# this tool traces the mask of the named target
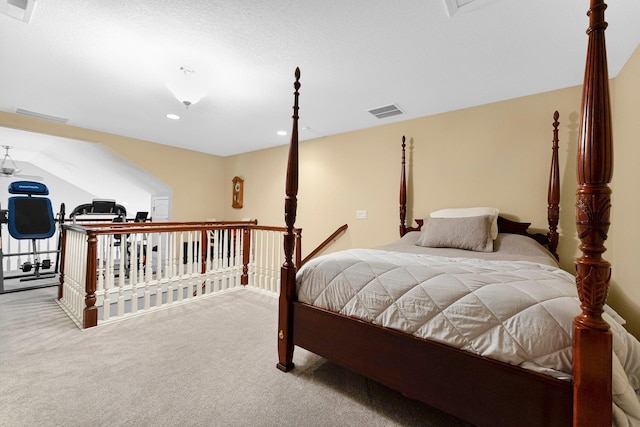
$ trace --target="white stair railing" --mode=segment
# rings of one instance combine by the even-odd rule
[[[241,287],[243,268],[243,232],[240,224],[218,225],[205,223],[126,224],[106,224],[66,225],[64,235],[64,266],[61,275],[61,297],[59,303],[76,323],[82,327],[90,327],[94,324],[109,322]],[[90,245],[94,245],[95,259],[91,255]],[[90,320],[92,316],[96,317],[95,323]]]
[[[119,320],[229,291],[245,288],[274,295],[279,294],[280,268],[284,261],[283,240],[284,228],[259,226],[254,222],[232,223],[162,223],[66,224],[63,233],[63,262],[60,277],[59,304],[80,327],[85,328]]]
[[[251,237],[250,260],[248,269],[249,275],[248,286],[253,289],[278,295],[280,284],[280,268],[284,261],[283,236],[284,230],[277,228],[263,228],[259,229],[253,228],[251,231]]]

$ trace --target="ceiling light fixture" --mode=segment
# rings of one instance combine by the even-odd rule
[[[14,147],[6,145],[1,145],[5,150],[5,154],[0,165],[0,177],[19,178],[30,180],[42,181],[44,177],[32,175],[24,175],[20,174],[21,171],[16,164],[9,154],[9,150]]]
[[[5,154],[1,164],[0,165],[0,174],[3,176],[9,176],[9,177],[13,176],[21,171],[13,160],[9,154],[9,149],[14,148],[7,145],[1,145],[5,150]]]
[[[180,118],[180,116],[176,114],[175,114],[170,113],[166,114],[166,117],[173,120],[179,120]]]
[[[181,66],[178,73],[173,74],[171,81],[167,85],[168,88],[176,98],[187,108],[197,103],[206,95],[206,91],[203,89],[204,85],[199,79],[194,69],[185,66]]]

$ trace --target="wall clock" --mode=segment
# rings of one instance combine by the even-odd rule
[[[243,207],[243,186],[244,180],[237,176],[232,179],[232,207],[238,209]]]

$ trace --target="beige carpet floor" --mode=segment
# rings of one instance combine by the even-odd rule
[[[82,331],[64,314],[55,301],[56,287],[0,295],[0,426],[375,426],[468,426],[462,422],[418,402],[405,398],[383,386],[330,363],[297,347],[294,358],[296,369],[286,374],[277,370],[276,332],[277,302],[276,298],[246,290],[232,292],[120,322]]]

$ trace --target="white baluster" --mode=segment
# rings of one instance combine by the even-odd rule
[[[108,321],[110,318],[111,290],[113,286],[113,235],[104,235],[102,240],[104,244],[103,251],[103,258],[102,262],[104,266],[103,270],[104,278],[104,284],[103,282],[104,289],[103,312],[103,320]]]
[[[160,307],[162,303],[162,296],[163,294],[162,289],[162,284],[163,274],[165,274],[168,269],[168,265],[165,264],[167,258],[165,246],[163,243],[166,237],[168,243],[169,236],[168,233],[160,233],[157,237],[157,250],[156,254],[157,258],[157,266],[156,279],[157,283],[155,296],[156,300],[156,307]],[[168,249],[168,244],[166,246]]]
[[[168,271],[168,284],[167,293],[166,304],[169,305],[173,302],[173,295],[176,272],[177,272],[176,263],[182,262],[177,259],[182,251],[181,247],[182,243],[181,240],[181,236],[176,232],[172,232],[171,235],[172,238],[169,247],[170,259]],[[178,266],[179,269],[179,263]]]

